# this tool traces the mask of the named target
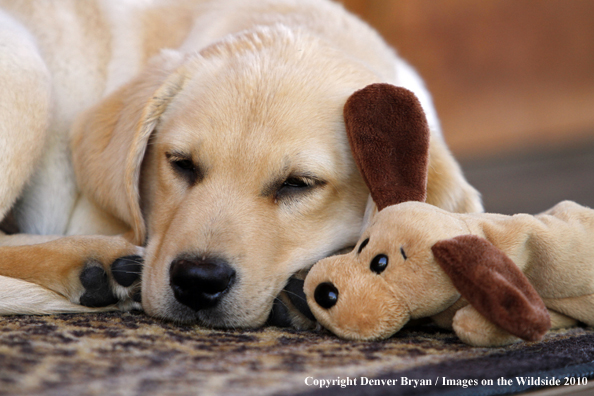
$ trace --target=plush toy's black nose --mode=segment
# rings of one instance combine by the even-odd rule
[[[173,291],[175,298],[181,303],[197,311],[210,308],[216,305],[225,293],[229,291],[235,279],[235,271],[224,259],[208,257],[198,258],[189,258],[185,257],[174,260],[171,264],[170,269],[170,285]]]
[[[338,290],[332,283],[328,282],[324,282],[317,286],[314,292],[314,298],[318,305],[323,308],[328,309],[332,307],[337,303],[339,294]]]

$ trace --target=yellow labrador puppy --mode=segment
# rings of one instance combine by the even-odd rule
[[[432,129],[428,202],[453,212],[481,211],[479,194],[468,184],[440,136],[440,127],[429,96],[416,72],[396,55],[372,29],[337,4],[324,0],[212,0],[168,1],[74,0],[48,1],[0,0],[0,217],[4,218],[0,252],[0,313],[78,312],[141,306],[147,313],[162,318],[219,327],[252,327],[264,324],[276,297],[292,274],[357,241],[367,214],[373,214],[373,203],[368,204],[368,191],[352,159],[343,121],[343,107],[350,94],[372,83],[385,82],[411,89],[422,103]]]

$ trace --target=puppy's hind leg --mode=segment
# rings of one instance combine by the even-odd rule
[[[24,27],[0,10],[0,170],[0,220],[4,217],[19,196],[24,186],[33,172],[38,159],[42,153],[49,121],[51,85],[50,75],[44,62],[41,57],[33,39]]]

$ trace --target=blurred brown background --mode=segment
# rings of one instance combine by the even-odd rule
[[[487,210],[509,212],[543,210],[561,199],[572,199],[594,207],[594,0],[342,0],[346,7],[360,16],[378,30],[391,45],[421,73],[433,95],[447,141],[455,155],[461,160],[468,177],[483,193]]]

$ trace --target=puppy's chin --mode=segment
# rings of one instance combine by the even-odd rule
[[[239,306],[234,303],[234,299],[224,300],[213,307],[197,311],[179,302],[171,295],[162,302],[159,307],[147,306],[144,307],[146,313],[152,316],[165,320],[181,324],[195,324],[206,327],[213,328],[255,328],[260,327],[265,324],[268,315],[271,308],[263,310],[231,309],[230,307]]]
[[[317,324],[307,304],[303,290],[304,275],[300,277],[297,274],[290,278],[286,286],[278,295],[268,309],[255,315],[249,315],[249,312],[238,313],[226,308],[225,302],[214,307],[197,311],[179,302],[172,295],[159,310],[152,307],[145,307],[145,312],[152,316],[179,324],[194,324],[211,328],[257,328],[263,325],[307,330],[316,328]]]

